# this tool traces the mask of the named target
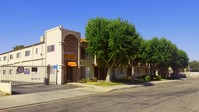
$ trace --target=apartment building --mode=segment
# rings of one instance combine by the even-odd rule
[[[78,32],[65,29],[61,26],[59,26],[45,31],[44,35],[40,37],[40,41],[39,43],[28,46],[25,47],[19,50],[14,50],[0,54],[0,80],[8,79],[12,81],[12,79],[16,81],[32,81],[34,78],[34,82],[37,78],[37,82],[42,82],[46,76],[47,72],[46,68],[49,64],[50,65],[52,70],[49,70],[52,72],[53,68],[56,68],[56,76],[54,75],[51,76],[50,80],[56,80],[57,84],[62,84],[69,81],[77,81],[80,77],[80,42],[81,38],[80,37],[80,33]],[[19,68],[20,67],[24,67],[22,73],[17,73],[17,68]],[[29,74],[35,74],[33,75],[27,75]],[[34,77],[32,78],[29,77]]]
[[[106,69],[98,66],[95,58],[88,55],[86,52],[87,43],[86,40],[80,37],[80,33],[78,32],[65,29],[61,26],[59,26],[45,31],[44,35],[40,37],[40,42],[23,48],[18,50],[14,50],[10,51],[0,54],[0,81],[13,81],[26,82],[43,83],[45,78],[49,79],[49,81],[57,84],[61,84],[69,82],[76,82],[82,79],[91,78],[95,77],[99,80],[104,80],[106,77]],[[143,68],[138,65],[130,69],[129,70],[129,66],[118,66],[114,69],[113,73],[115,73],[115,78],[123,78],[132,75],[132,73],[136,75],[140,75],[145,74],[146,68]]]

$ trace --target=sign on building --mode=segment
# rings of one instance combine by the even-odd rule
[[[23,73],[24,71],[24,67],[21,66],[17,68],[17,73]]]

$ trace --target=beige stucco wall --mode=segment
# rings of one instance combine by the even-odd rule
[[[81,37],[79,32],[64,29],[62,26],[59,26],[45,31],[44,37],[43,35],[42,37],[44,41],[41,41],[41,43],[26,47],[20,50],[12,51],[6,53],[0,54],[0,75],[1,75],[0,80],[3,78],[7,79],[9,76],[9,79],[17,80],[22,81],[27,81],[29,82],[33,80],[31,79],[38,79],[33,81],[43,82],[44,77],[47,77],[47,73],[46,68],[38,67],[39,72],[41,73],[30,73],[35,75],[34,76],[34,77],[27,75],[22,74],[12,75],[8,74],[9,69],[13,69],[13,72],[16,74],[16,70],[17,66],[25,66],[25,68],[29,68],[31,69],[31,66],[42,66],[46,66],[50,64],[51,66],[58,65],[58,67],[57,80],[58,84],[62,84],[63,82],[64,75],[66,75],[65,68],[64,57],[63,59],[64,51],[63,47],[65,37],[69,35],[72,35],[76,37],[78,41],[78,70],[80,73],[80,67],[83,63],[84,66],[89,66],[91,69],[91,73],[93,76],[94,72],[94,71],[91,67],[92,63],[91,60],[82,60],[82,62],[80,65],[80,41]],[[50,44],[55,46],[55,51],[51,52],[47,52],[47,48]],[[50,76],[50,80],[54,81],[55,79],[56,81],[56,74]],[[27,51],[30,50],[30,56],[25,56],[25,51]],[[16,58],[17,53],[21,52],[21,56],[20,58]],[[2,75],[2,73],[5,68],[6,70],[6,74]],[[5,55],[8,58],[4,61],[2,60]],[[9,59],[9,55],[13,55],[13,59]],[[8,67],[1,67],[2,66],[14,66],[10,68]],[[35,53],[36,49],[39,50],[37,54]],[[29,66],[30,66],[30,67],[26,67]]]
[[[0,91],[6,93],[8,93],[10,96],[12,93],[12,86],[11,82],[7,83],[0,82]]]
[[[115,68],[115,78],[118,79],[126,78],[127,76],[127,68],[125,67],[119,67]]]
[[[146,68],[143,68],[143,67],[134,67],[134,75],[133,75],[135,77],[146,75],[148,73],[146,72]],[[149,69],[147,68],[147,69]],[[147,71],[148,71],[148,70]]]
[[[61,44],[62,39],[61,26],[57,26],[59,27],[56,27],[52,29],[46,31],[45,34],[45,46],[46,50],[45,48],[46,55],[45,57],[46,61],[45,65],[47,66],[48,65],[53,66],[58,65],[58,70],[59,72],[57,74],[57,82],[58,84],[62,84],[62,66],[61,68],[62,62],[62,42]],[[55,49],[55,51],[51,52],[47,52],[47,47],[51,45],[54,45]],[[55,80],[56,76],[53,77],[53,74],[51,78],[50,76],[50,80]]]
[[[81,67],[85,67],[86,69],[86,67],[90,69],[88,72],[90,73],[88,74],[82,74],[80,75],[85,75],[87,79],[88,78],[93,78],[94,76],[94,72],[93,59],[91,58],[87,59],[81,59]]]
[[[1,59],[0,64],[0,66],[7,65],[18,65],[20,62],[20,65],[24,65],[24,62],[31,62],[33,61],[37,62],[37,60],[41,60],[43,61],[42,63],[43,65],[45,61],[44,59],[45,55],[44,50],[44,43],[41,43],[41,44],[30,46],[26,48],[23,49],[10,52],[0,55]],[[30,56],[25,56],[25,51],[27,51],[30,50]],[[17,53],[21,53],[21,54],[20,58],[17,58]],[[36,55],[35,51],[36,47],[38,49],[38,53]],[[4,55],[5,56],[7,57],[5,61],[3,59]],[[13,59],[10,59],[10,55],[13,55]],[[30,64],[28,64],[28,66],[32,65],[32,63]],[[37,64],[40,65],[41,67],[41,64]]]
[[[8,80],[12,81],[27,82],[43,82],[43,80],[46,75],[43,71],[42,73],[41,70],[36,74],[32,73],[31,70],[31,66],[36,66],[34,67],[40,66],[44,66],[45,64],[45,58],[44,60],[45,55],[44,48],[45,44],[44,43],[41,43],[33,45],[20,50],[13,51],[0,55],[1,59],[0,64],[0,80]],[[30,72],[30,74],[16,74],[17,65],[18,66],[24,66],[24,70],[25,69],[29,68]],[[27,51],[30,51],[30,55],[29,56],[25,56],[25,52]],[[20,53],[20,57],[18,59],[17,57],[17,53]],[[3,60],[4,55],[5,56],[7,56],[6,60]],[[10,59],[10,55],[13,55],[13,59]],[[4,75],[3,72],[5,69],[6,73]],[[11,74],[8,72],[12,71]],[[35,52],[36,50],[37,48],[37,53]],[[44,70],[46,69],[44,68],[43,68]],[[2,67],[5,66],[7,67]],[[33,80],[36,79],[38,80]],[[35,75],[32,75],[33,74]]]

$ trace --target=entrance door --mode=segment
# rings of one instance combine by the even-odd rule
[[[66,75],[67,74],[66,78],[67,82],[73,82],[74,71],[74,67],[67,67],[66,73],[67,71]]]
[[[94,67],[94,77],[98,79],[96,80],[100,80],[99,74],[99,70],[98,67]]]

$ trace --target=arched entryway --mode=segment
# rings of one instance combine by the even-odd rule
[[[66,71],[65,75],[66,73],[65,77],[65,81],[64,81],[65,83],[70,82],[74,82],[78,81],[78,42],[77,38],[73,35],[69,35],[67,36],[66,36],[64,40],[65,44],[64,45],[64,63],[66,68],[65,71],[66,69],[65,73]]]

